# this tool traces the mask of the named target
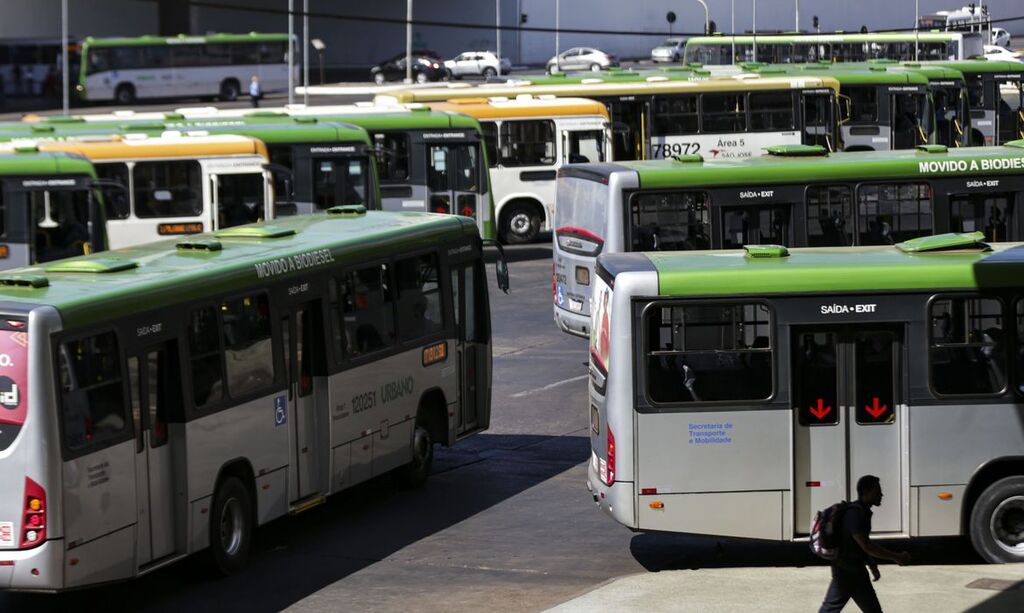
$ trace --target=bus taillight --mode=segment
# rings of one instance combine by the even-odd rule
[[[28,549],[39,545],[45,540],[46,532],[46,493],[44,488],[26,476],[25,485],[21,549]]]
[[[606,475],[603,475],[605,484],[611,486],[615,483],[616,461],[615,438],[610,427],[606,427],[607,443],[607,468]]]

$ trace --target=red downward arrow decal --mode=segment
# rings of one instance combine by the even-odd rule
[[[873,397],[873,406],[869,406],[865,405],[865,409],[873,418],[878,419],[882,414],[886,412],[888,408],[887,404],[879,405],[880,399],[877,397]]]
[[[824,406],[824,400],[820,398],[817,401],[817,407],[811,406],[809,409],[810,413],[815,416],[818,420],[822,420],[827,415],[831,412],[832,408],[831,406]]]

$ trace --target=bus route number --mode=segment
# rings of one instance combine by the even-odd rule
[[[160,333],[162,330],[162,323],[155,323],[150,325],[137,327],[137,336],[142,337]]]
[[[700,150],[700,143],[694,142],[690,143],[656,143],[652,144],[652,158],[665,158],[680,155],[688,155],[697,154]]]
[[[371,409],[376,405],[376,391],[370,391],[352,397],[352,409],[353,413],[357,413]]]

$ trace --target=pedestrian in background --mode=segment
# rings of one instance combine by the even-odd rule
[[[838,555],[831,568],[832,579],[819,613],[840,612],[851,598],[864,613],[881,613],[881,607],[867,571],[868,567],[875,582],[880,579],[880,572],[873,558],[888,560],[904,565],[910,563],[910,554],[906,552],[897,553],[874,543],[870,539],[872,511],[871,507],[880,505],[883,497],[879,477],[867,474],[859,479],[856,485],[858,500],[846,506],[840,519],[841,537]]]
[[[258,76],[252,75],[249,87],[249,91],[252,107],[258,107],[263,94],[262,87]]]

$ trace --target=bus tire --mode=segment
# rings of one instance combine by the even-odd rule
[[[237,100],[240,94],[240,86],[237,80],[233,79],[227,79],[221,83],[219,93],[219,100],[226,102],[232,102]]]
[[[502,211],[500,232],[503,242],[507,244],[523,244],[533,242],[538,236],[543,220],[543,213],[539,206],[532,203],[522,202],[512,202]]]
[[[115,90],[115,100],[118,104],[127,105],[134,103],[136,99],[136,92],[134,86],[128,83],[124,83],[117,86]]]
[[[210,520],[210,552],[215,570],[224,575],[229,575],[243,568],[247,564],[254,529],[252,501],[249,491],[238,477],[230,475],[221,480],[214,495]]]
[[[412,460],[407,464],[397,469],[395,475],[397,485],[403,489],[411,489],[422,487],[428,479],[432,466],[434,442],[425,424],[420,423],[418,418],[414,430],[411,444],[412,448]]]
[[[492,67],[488,66],[483,69],[481,74],[485,79],[493,77],[497,75],[496,70]]]
[[[998,480],[987,487],[977,499],[971,511],[969,528],[971,541],[978,554],[990,563],[1003,563],[1024,562],[1024,476],[1012,476]]]

